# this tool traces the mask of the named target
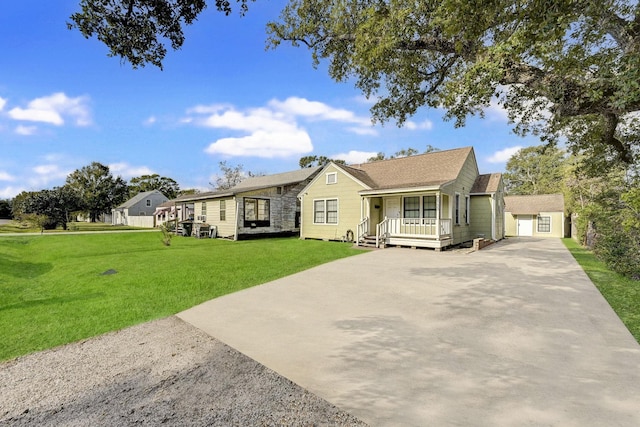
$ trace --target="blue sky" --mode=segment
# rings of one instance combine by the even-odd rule
[[[69,16],[78,9],[78,0],[22,0],[3,4],[0,25],[0,198],[10,198],[24,190],[32,191],[62,185],[70,172],[96,161],[109,166],[113,174],[127,179],[144,174],[155,173],[175,179],[182,188],[211,189],[209,183],[215,181],[220,160],[232,165],[242,164],[245,171],[270,174],[297,169],[300,157],[314,154],[343,159],[350,163],[362,162],[379,151],[389,155],[408,146],[422,151],[429,145],[442,149],[473,145],[481,173],[502,172],[508,157],[520,147],[539,144],[537,138],[524,139],[512,134],[503,110],[490,108],[485,119],[470,118],[465,128],[455,129],[452,122],[444,122],[440,110],[423,109],[400,129],[393,122],[372,126],[369,111],[371,105],[351,83],[335,83],[327,74],[325,64],[314,70],[308,50],[286,46],[265,51],[265,23],[278,17],[284,0],[252,2],[245,18],[236,14],[226,17],[210,7],[186,32],[186,40],[181,51],[169,51],[162,71],[151,65],[134,71],[129,64],[107,56],[107,48],[95,39],[86,40],[78,31],[65,28]]]

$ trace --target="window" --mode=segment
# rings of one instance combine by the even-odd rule
[[[262,199],[244,198],[244,227],[266,227],[270,226],[270,201],[267,199]]]
[[[220,221],[226,221],[226,200],[221,200],[220,203]]]
[[[276,189],[276,194],[281,195],[283,192],[283,187],[279,186]]]
[[[337,172],[326,173],[326,184],[336,184],[337,182]]]
[[[207,211],[207,207],[206,202],[202,202],[201,205],[201,214],[202,216],[206,215]]]
[[[436,204],[436,196],[424,196],[423,199],[423,218],[436,218],[436,211],[437,213]]]
[[[454,220],[456,225],[460,225],[460,194],[456,193],[455,195]]]
[[[151,206],[151,200],[147,199],[149,200],[146,200],[146,206],[149,207]]]
[[[331,199],[326,201],[326,222],[329,224],[337,224],[338,222],[338,206],[337,199]]]
[[[338,224],[338,199],[325,199],[323,200],[314,200],[314,224]]]
[[[465,196],[465,222],[468,226],[470,223],[470,196],[466,195],[468,196]]]
[[[412,197],[405,197],[403,200],[404,204],[403,209],[403,218],[420,218],[420,196],[414,196]]]
[[[543,233],[550,233],[551,231],[551,217],[547,216],[538,216],[537,221],[537,231]]]

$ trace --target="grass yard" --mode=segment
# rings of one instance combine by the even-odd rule
[[[210,299],[269,281],[336,259],[362,253],[347,243],[300,240],[296,238],[265,239],[235,242],[223,240],[174,237],[170,247],[162,246],[160,233],[110,233],[106,234],[0,237],[0,361],[32,352],[79,340],[139,323],[171,315]],[[118,272],[113,274],[102,274],[111,270]]]
[[[640,343],[640,281],[636,281],[629,279],[609,270],[604,263],[598,260],[590,250],[584,248],[570,238],[563,239],[565,245],[620,318],[638,342]]]
[[[75,231],[111,231],[134,230],[139,230],[139,228],[127,226],[114,226],[110,224],[103,223],[71,222],[67,224],[68,226],[68,230],[64,230],[60,227],[54,230],[44,230],[44,234],[57,233],[65,233]],[[41,233],[40,229],[34,227],[28,223],[13,220],[7,224],[0,224],[0,236],[4,233]]]

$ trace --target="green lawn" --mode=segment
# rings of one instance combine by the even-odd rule
[[[110,224],[102,223],[74,222],[70,222],[68,225],[68,230],[64,230],[60,227],[54,230],[44,230],[44,234],[57,233],[63,233],[73,231],[111,231],[134,230],[139,230],[140,228],[125,226],[114,226]],[[40,228],[35,228],[26,222],[12,221],[9,223],[0,225],[0,236],[4,233],[28,233],[41,232]]]
[[[146,321],[171,315],[210,299],[275,279],[336,259],[360,253],[347,243],[300,240],[296,238],[265,239],[235,242],[222,240],[175,237],[169,247],[162,246],[160,233],[111,233],[107,234],[0,237],[0,350],[0,361],[35,351],[71,342]],[[115,274],[102,274],[115,269]]]
[[[604,263],[595,258],[592,252],[582,247],[571,238],[563,239],[565,245],[617,314],[635,338],[640,344],[640,281],[636,281],[629,279],[609,270]]]

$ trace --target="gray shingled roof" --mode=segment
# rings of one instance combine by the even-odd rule
[[[498,191],[501,180],[502,174],[500,173],[492,173],[490,174],[483,174],[478,176],[475,181],[473,186],[470,191],[471,194],[487,194],[494,193]]]
[[[468,156],[474,152],[471,146],[457,149],[438,151],[412,156],[378,161],[344,167],[345,170],[371,188],[379,190],[388,189],[438,186],[456,179],[461,171]]]
[[[320,169],[320,167],[311,167],[309,168],[304,168],[293,171],[269,175],[251,177],[242,181],[231,189],[235,193],[249,191],[257,189],[294,184],[304,181],[310,177]]]
[[[549,194],[545,195],[522,195],[506,196],[504,197],[505,207],[505,211],[515,215],[536,214],[543,212],[564,212],[564,198],[562,194]]]
[[[292,171],[269,175],[251,177],[244,180],[230,189],[226,190],[206,192],[195,194],[184,198],[183,201],[192,201],[215,198],[228,197],[241,193],[266,188],[295,184],[304,181],[320,170],[321,167],[312,167],[310,168],[304,168]]]
[[[152,191],[143,192],[139,193],[133,197],[117,207],[118,208],[129,208],[133,206],[137,203],[143,200],[152,194],[157,193],[158,193],[166,197],[165,195],[158,190],[150,190]]]

